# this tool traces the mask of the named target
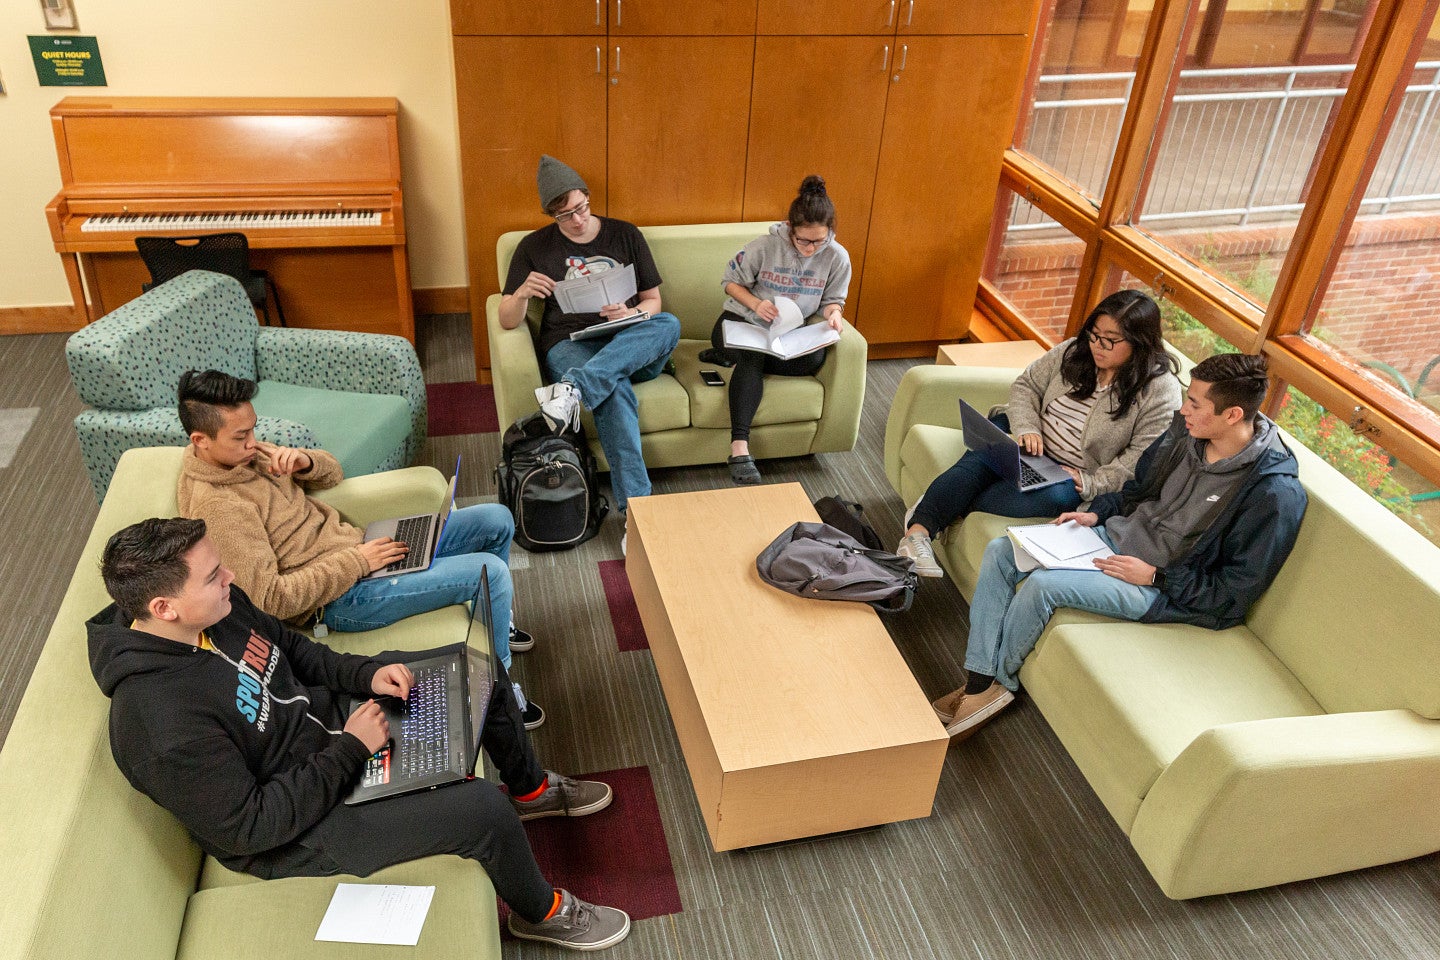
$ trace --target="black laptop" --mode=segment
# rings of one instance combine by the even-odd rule
[[[363,774],[344,803],[353,805],[462,782],[473,777],[481,754],[480,742],[495,680],[492,647],[493,636],[488,578],[483,567],[473,599],[474,607],[465,641],[417,654],[404,661],[416,678],[407,700],[391,697],[376,698],[390,722],[390,741],[367,761]],[[483,649],[470,645],[469,640],[478,618],[485,633]],[[350,713],[365,701],[352,699]]]
[[[1014,483],[1018,491],[1027,492],[1060,483],[1073,482],[1073,478],[1059,463],[1049,457],[1028,455],[1016,441],[961,398],[960,405],[964,440],[966,447],[979,453],[991,469],[1003,479]]]

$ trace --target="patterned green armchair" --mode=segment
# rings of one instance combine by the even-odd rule
[[[185,369],[217,369],[260,383],[256,398],[257,436],[272,443],[324,448],[336,456],[349,477],[407,466],[417,458],[426,438],[427,404],[422,372],[412,345],[400,337],[337,331],[260,327],[244,288],[232,277],[194,270],[149,291],[74,334],[66,344],[67,363],[78,395],[89,407],[74,420],[83,457],[98,500],[103,499],[120,454],[137,446],[182,446],[188,443],[176,411],[176,387]]]

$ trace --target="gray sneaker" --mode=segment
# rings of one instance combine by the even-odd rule
[[[910,534],[903,537],[895,551],[897,555],[911,559],[914,563],[915,572],[920,576],[936,578],[944,576],[944,572],[936,560],[930,538],[922,534]]]
[[[575,386],[567,381],[562,380],[556,383],[536,388],[535,394],[541,410],[553,430],[561,430],[567,426],[573,430],[580,430],[581,393]]]
[[[630,918],[624,911],[614,908],[590,904],[561,889],[561,906],[550,919],[536,923],[526,921],[513,911],[509,914],[508,925],[511,934],[518,938],[550,943],[564,948],[584,951],[605,949],[625,939],[630,929]]]
[[[610,786],[604,782],[576,780],[551,771],[545,771],[549,786],[540,796],[530,801],[511,800],[522,821],[558,816],[577,817],[593,814],[608,807],[613,802],[613,792]]]

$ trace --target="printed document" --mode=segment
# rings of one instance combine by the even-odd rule
[[[627,303],[637,292],[635,270],[632,264],[617,270],[607,270],[556,282],[554,294],[561,310],[567,314],[594,314],[607,304]]]
[[[316,941],[405,945],[413,946],[417,944],[435,892],[435,886],[417,886],[339,883],[315,937]]]
[[[1085,570],[1099,572],[1092,561],[1098,558],[1112,556],[1113,552],[1092,528],[1081,525],[1072,520],[1061,524],[1043,524],[1009,527],[1006,532],[1011,541],[1017,568],[1024,573],[1038,568]]]
[[[786,360],[814,352],[838,341],[841,335],[826,323],[817,323],[806,326],[798,306],[791,298],[777,297],[773,300],[781,316],[767,325],[731,320],[724,321],[722,325],[723,342],[727,348],[750,350],[764,353]]]

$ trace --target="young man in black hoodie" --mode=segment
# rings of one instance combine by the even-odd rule
[[[389,865],[441,853],[478,860],[511,910],[509,925],[514,935],[581,950],[601,949],[625,939],[631,922],[623,911],[587,903],[545,881],[535,861],[520,821],[547,816],[582,816],[608,807],[613,793],[604,783],[572,780],[539,767],[501,664],[482,739],[510,792],[508,797],[483,779],[353,807],[342,804],[368,760],[390,737],[386,716],[372,698],[347,718],[344,712],[349,697],[408,696],[414,678],[405,664],[336,653],[260,611],[233,582],[201,520],[150,519],[113,535],[102,558],[102,575],[114,603],[87,623],[92,673],[111,702],[110,737],[115,762],[131,784],[178,818],[206,852],[228,867],[264,878],[350,874],[364,876]]]
[[[1276,424],[1257,411],[1269,387],[1265,357],[1219,353],[1195,366],[1183,405],[1168,431],[1156,439],[1138,461],[1135,477],[1118,492],[1095,498],[1089,511],[1064,513],[1053,522],[1073,521],[1095,530],[1115,554],[1093,561],[1100,573],[1064,569],[1019,571],[1009,537],[998,537],[987,546],[971,605],[971,626],[966,655],[967,685],[934,701],[933,708],[952,736],[967,736],[1014,700],[1018,672],[1057,607],[1070,607],[1130,621],[1190,623],[1217,630],[1237,625],[1275,577],[1293,547],[1307,503],[1296,460],[1280,438]]]

